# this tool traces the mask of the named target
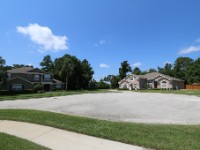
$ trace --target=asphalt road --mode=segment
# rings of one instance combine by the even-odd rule
[[[9,108],[33,109],[50,111],[74,115],[83,116],[95,118],[118,121],[134,122],[153,123],[188,124],[200,124],[200,97],[192,96],[181,95],[167,94],[147,93],[143,93],[124,91],[126,92],[114,93],[106,93],[90,94],[72,95],[59,97],[32,99],[25,100],[5,101],[0,101],[0,109]]]

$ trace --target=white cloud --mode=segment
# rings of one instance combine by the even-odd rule
[[[43,47],[39,50],[43,52],[50,51],[57,52],[59,51],[68,49],[68,38],[65,36],[57,36],[53,34],[50,28],[43,26],[41,26],[37,24],[29,24],[29,26],[21,27],[23,26],[17,26],[17,32],[18,32],[25,35],[30,37],[30,40],[37,44],[38,44]]]
[[[26,64],[29,66],[34,66],[30,63]]]
[[[198,43],[200,43],[200,38],[195,41]]]
[[[139,67],[143,64],[141,62],[137,62],[131,65],[134,67]]]
[[[102,39],[98,41],[93,45],[96,47],[98,47],[106,44],[108,42],[106,40]]]
[[[179,52],[180,56],[182,54],[186,54],[194,52],[200,51],[200,46],[191,46],[180,50]]]
[[[106,64],[102,63],[98,66],[101,68],[109,68],[110,66]]]

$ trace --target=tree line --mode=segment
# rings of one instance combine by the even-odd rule
[[[178,57],[173,64],[167,62],[164,67],[151,68],[148,70],[141,70],[138,66],[132,69],[130,65],[126,59],[126,61],[122,61],[117,75],[109,75],[103,78],[97,83],[93,78],[94,71],[89,62],[85,59],[81,60],[74,56],[67,54],[63,56],[54,60],[52,60],[50,55],[44,56],[44,57],[40,64],[42,70],[53,74],[53,77],[66,83],[66,89],[74,90],[81,89],[90,89],[103,88],[101,89],[110,88],[118,88],[118,82],[129,74],[143,75],[152,72],[157,72],[177,78],[184,80],[186,85],[187,84],[200,83],[200,58],[194,59],[187,57]],[[5,66],[6,62],[0,55],[0,75],[2,78],[2,80],[7,80],[5,75],[7,70],[14,68],[27,67],[34,67],[29,65],[17,64],[13,64],[13,66]]]
[[[66,83],[66,90],[71,90],[88,89],[95,88],[97,87],[96,82],[93,78],[94,71],[89,62],[85,59],[81,61],[81,60],[74,56],[72,56],[68,54],[67,54],[63,56],[54,60],[52,60],[50,55],[44,56],[44,57],[40,64],[42,70],[49,73],[53,74],[53,77]],[[0,59],[0,77],[1,75],[3,81],[6,81],[6,71],[14,68],[27,67],[34,67],[32,66],[20,64],[13,64],[13,66],[5,66],[6,62],[1,56]]]
[[[193,84],[195,83],[200,84],[200,58],[194,59],[193,59],[189,57],[178,57],[175,61],[174,63],[166,63],[164,67],[159,67],[158,65],[157,69],[153,68],[148,69],[150,70],[146,70],[142,71],[139,67],[136,67],[132,69],[128,61],[123,61],[119,69],[119,74],[117,75],[109,75],[105,77],[100,80],[101,84],[101,88],[108,88],[110,84],[111,89],[112,88],[118,88],[118,82],[122,79],[127,76],[128,73],[130,73],[138,75],[142,75],[153,72],[157,72],[170,76],[181,79],[185,81],[185,84]]]
[[[72,56],[68,54],[67,54],[62,57],[58,58],[56,58],[53,62],[50,55],[45,56],[42,62],[40,63],[41,69],[45,71],[53,74],[55,78],[62,81],[66,83],[66,90],[71,89],[69,90],[86,89],[90,89],[90,82],[94,81],[92,80],[94,72],[93,69],[88,61],[85,59],[81,61],[81,60],[74,56]]]

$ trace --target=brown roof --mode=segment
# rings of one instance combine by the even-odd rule
[[[31,73],[29,72],[34,73],[46,73],[44,71],[38,68],[26,67],[20,67],[22,68],[18,68],[6,71],[9,73]]]
[[[62,81],[55,79],[53,79],[53,83],[57,83],[64,84]]]
[[[149,80],[153,80],[158,77],[159,77],[159,76],[170,80],[181,81],[185,81],[180,79],[179,79],[166,75],[156,72],[150,72],[152,73],[148,73],[144,75],[133,75],[135,76],[143,79]],[[126,79],[130,77],[130,76],[134,76],[132,75],[129,75],[123,79],[117,83],[120,83],[126,81]]]
[[[148,80],[152,80],[159,76],[161,76],[170,80],[182,81],[184,80],[179,79],[166,75],[156,72],[151,72],[153,73],[148,73],[142,76],[144,77]]]
[[[146,79],[145,75],[135,75],[140,78]]]

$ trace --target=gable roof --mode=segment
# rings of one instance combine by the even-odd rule
[[[138,78],[145,79],[148,81],[151,80],[155,80],[155,79],[160,77],[163,78],[170,80],[179,81],[185,81],[180,79],[179,79],[166,75],[156,72],[150,72],[152,73],[148,73],[144,75],[136,75],[134,74],[126,76],[125,78],[118,82],[119,84],[125,81],[126,81],[126,79],[132,76],[134,76]]]
[[[7,80],[7,81],[11,81],[17,79],[18,79],[22,80],[31,84],[33,84],[33,83],[25,79],[18,76],[13,78]]]
[[[9,73],[44,73],[46,72],[38,68],[26,67],[22,67],[20,68],[13,69],[6,71]]]
[[[66,84],[61,81],[53,78],[53,83],[58,84]]]
[[[153,80],[158,77],[162,77],[167,79],[170,80],[182,81],[184,80],[179,79],[166,75],[156,72],[151,72],[153,73],[148,73],[142,76],[144,77],[148,80]]]

